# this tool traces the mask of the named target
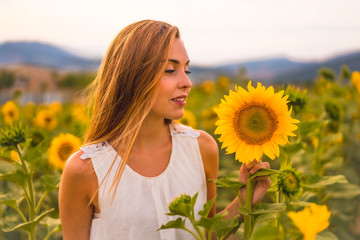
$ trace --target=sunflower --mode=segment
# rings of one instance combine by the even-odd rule
[[[289,143],[288,136],[296,136],[291,132],[298,128],[294,123],[298,123],[298,120],[291,118],[291,109],[288,111],[287,102],[288,95],[283,97],[283,90],[275,94],[272,86],[266,89],[261,83],[258,83],[256,88],[252,87],[250,80],[247,87],[248,91],[240,87],[236,87],[236,91],[230,91],[228,96],[225,96],[225,100],[221,100],[219,107],[214,109],[220,118],[216,123],[217,127],[214,134],[221,134],[219,141],[223,142],[222,148],[226,148],[228,154],[235,152],[235,158],[241,162],[248,163],[255,159],[259,160],[263,153],[272,159],[279,156],[279,144],[284,144]]]
[[[57,126],[58,125],[58,121],[56,117],[54,112],[50,110],[40,110],[36,116],[34,120],[34,124],[39,127],[47,130],[50,131],[54,130]]]
[[[309,207],[304,208],[302,211],[294,212],[292,211],[288,212],[288,216],[299,229],[303,235],[305,240],[315,240],[316,234],[326,229],[329,225],[329,220],[331,213],[328,209],[326,205],[322,205],[320,206],[312,202]]]
[[[229,88],[230,84],[230,79],[226,76],[220,76],[217,80],[217,84],[218,86],[221,90],[225,90]]]
[[[67,133],[68,134],[61,134],[57,137],[56,137],[52,140],[51,145],[48,151],[50,163],[56,167],[57,168],[63,169],[65,165],[67,159],[81,146],[81,142],[79,138],[71,134]]]
[[[22,113],[25,117],[25,118],[29,119],[33,119],[35,114],[36,108],[36,106],[34,102],[27,102],[25,106],[22,109]]]
[[[71,105],[71,114],[72,118],[78,122],[82,123],[86,125],[88,123],[89,119],[89,118],[85,110],[85,106],[81,104],[80,104],[75,103]]]
[[[360,95],[360,72],[356,71],[355,71],[352,73],[352,77],[351,77],[353,85],[354,85]]]
[[[10,124],[19,119],[19,110],[17,106],[14,101],[9,101],[5,103],[1,109],[2,113],[3,113],[5,122],[6,124]]]
[[[214,92],[216,88],[214,82],[210,80],[208,80],[204,81],[201,85],[201,88],[203,92],[209,95],[210,95]]]
[[[197,124],[196,118],[194,114],[190,111],[186,110],[184,110],[184,114],[182,118],[179,120],[178,121],[178,122],[187,126],[189,126],[193,128],[196,128]]]
[[[55,114],[59,114],[62,110],[62,106],[60,102],[56,101],[53,102],[47,107],[55,113]]]

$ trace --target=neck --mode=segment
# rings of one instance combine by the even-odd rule
[[[168,143],[169,139],[170,141],[169,125],[165,123],[163,119],[152,120],[147,118],[145,118],[135,142],[133,150],[135,151],[139,151],[150,152],[155,148],[157,148],[162,145]]]

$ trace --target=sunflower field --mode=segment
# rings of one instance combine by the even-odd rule
[[[257,83],[246,78],[219,76],[216,81],[208,80],[192,87],[181,123],[208,132],[217,140],[220,151],[219,179],[215,180],[218,187],[216,202],[217,210],[221,211],[238,195],[239,189],[243,187],[237,180],[240,166],[254,158],[269,162],[272,168],[249,175],[249,179],[258,176],[270,176],[272,184],[263,200],[252,209],[245,202],[239,210],[245,217],[244,224],[240,224],[234,219],[226,219],[220,214],[208,219],[207,214],[215,199],[205,204],[200,220],[192,219],[192,208],[197,196],[182,195],[169,204],[169,214],[182,216],[162,228],[185,228],[184,222],[189,220],[198,231],[194,235],[194,239],[207,239],[204,228],[220,239],[231,233],[231,239],[320,239],[360,239],[360,153],[360,73],[334,75],[319,72],[319,76],[310,83],[293,85]],[[0,239],[62,239],[58,207],[58,188],[62,170],[68,157],[80,147],[89,119],[84,106],[77,102],[54,102],[47,104],[21,103],[18,95],[0,106]],[[251,189],[248,181],[247,189]]]

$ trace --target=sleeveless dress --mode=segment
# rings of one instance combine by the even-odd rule
[[[98,200],[100,213],[95,213],[92,220],[90,231],[90,240],[110,240],[114,239],[129,240],[153,240],[193,239],[192,235],[186,231],[181,229],[175,229],[157,230],[164,224],[179,217],[165,215],[169,212],[168,207],[169,203],[182,194],[187,194],[191,196],[198,192],[199,193],[195,207],[195,213],[201,210],[204,204],[207,200],[207,195],[206,178],[197,138],[201,135],[189,127],[181,125],[173,125],[169,124],[172,142],[172,148],[170,160],[167,167],[160,175],[153,177],[145,177],[132,170],[127,164],[120,181],[113,203],[111,203],[111,198],[112,194],[108,194],[108,191],[114,178],[115,172],[122,159],[118,156],[107,181],[101,185],[98,194]],[[115,149],[106,141],[100,143],[84,146],[80,148],[84,153],[79,157],[82,159],[90,158],[100,185],[117,153]],[[194,229],[190,225],[186,220],[188,229]]]

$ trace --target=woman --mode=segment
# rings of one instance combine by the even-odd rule
[[[216,196],[216,186],[206,180],[217,178],[218,166],[218,148],[214,139],[207,133],[176,124],[173,120],[180,119],[183,115],[187,97],[192,86],[188,77],[189,59],[177,28],[166,23],[152,20],[144,20],[125,27],[112,42],[104,59],[97,76],[91,88],[92,109],[93,113],[90,126],[85,137],[85,145],[68,159],[61,180],[59,195],[60,216],[65,240],[81,239],[192,239],[186,231],[174,229],[155,231],[162,225],[174,218],[167,215],[169,202],[183,193],[193,195],[199,191],[196,210],[200,210],[205,202]],[[253,173],[262,168],[269,168],[269,163],[255,162],[241,167],[239,181],[246,183],[247,172]],[[254,205],[262,198],[270,184],[269,177],[258,178],[254,191]],[[238,215],[239,201],[235,200],[223,211],[229,211],[229,217]],[[215,215],[215,205],[210,212],[210,216]],[[245,189],[241,189],[243,197]]]

